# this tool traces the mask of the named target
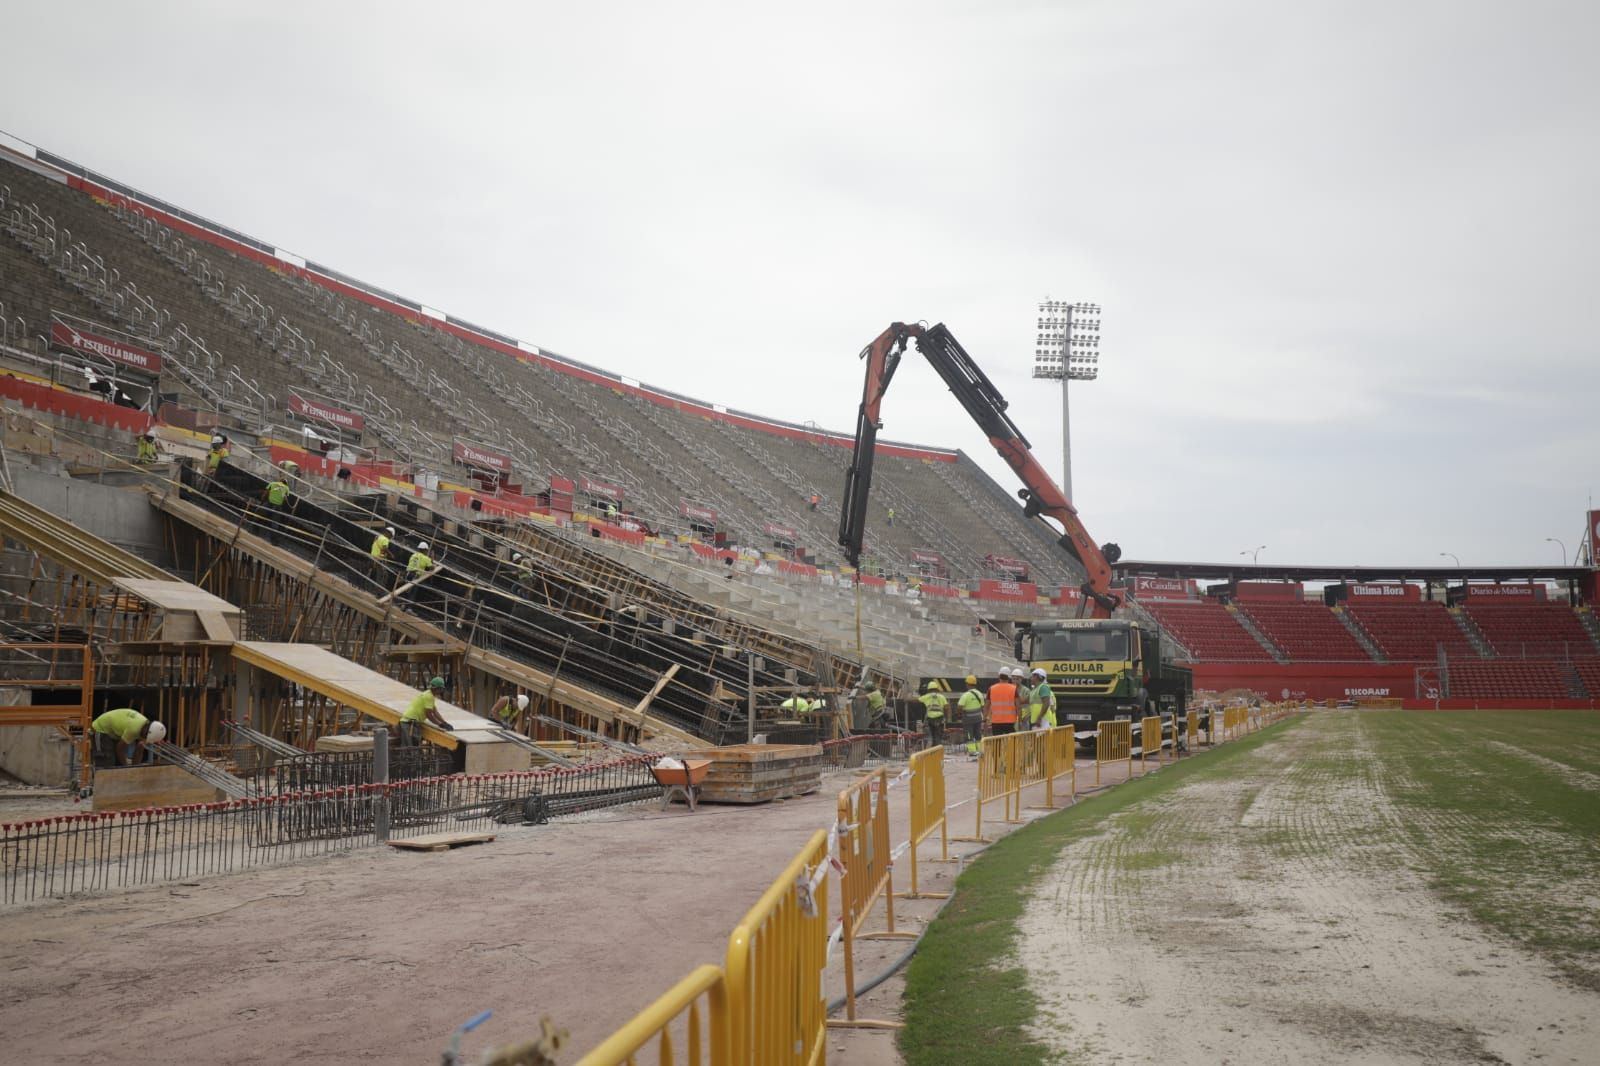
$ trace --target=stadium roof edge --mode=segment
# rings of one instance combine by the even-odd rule
[[[37,146],[4,130],[0,130],[0,157],[8,157],[34,172],[46,168],[90,186],[81,190],[94,195],[95,187],[184,223],[187,228],[225,247],[229,242],[260,257],[271,257],[280,267],[288,265],[310,277],[336,283],[344,294],[364,296],[368,302],[382,301],[415,316],[424,315],[429,305],[396,294],[188,211]],[[763,431],[819,438],[832,445],[853,445],[853,434],[742,411],[643,382],[635,386],[620,375],[446,314],[442,322],[434,320],[433,324],[484,345],[500,349],[515,358],[531,356],[557,370],[562,370],[620,389],[634,391],[655,402],[673,406],[692,405],[693,413]],[[888,453],[956,461],[958,449],[881,439],[877,446]]]
[[[1493,566],[1367,565],[1329,566],[1242,564],[1136,560],[1123,560],[1113,565],[1113,574],[1121,578],[1137,576],[1185,578],[1208,580],[1229,579],[1338,582],[1483,580],[1487,581],[1532,580],[1583,581],[1592,573],[1592,568],[1583,566]]]

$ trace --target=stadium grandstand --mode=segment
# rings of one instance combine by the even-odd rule
[[[0,399],[63,430],[55,442],[27,446],[69,469],[135,453],[135,437],[150,432],[168,457],[192,456],[176,473],[196,531],[220,519],[363,585],[365,543],[374,522],[393,522],[407,547],[425,538],[456,553],[471,579],[412,606],[425,623],[465,628],[489,610],[496,649],[531,670],[567,672],[595,698],[621,706],[654,700],[673,729],[720,740],[741,728],[727,694],[742,685],[842,684],[875,673],[907,694],[920,676],[993,668],[1011,660],[1016,626],[1074,611],[1083,574],[1014,497],[962,452],[917,443],[879,442],[869,515],[870,541],[858,571],[847,566],[835,536],[852,436],[747,412],[623,377],[446,314],[210,221],[33,146],[10,142],[0,153]],[[1250,689],[1271,698],[1592,701],[1600,699],[1600,634],[1591,611],[1595,571],[1587,566],[1509,570],[1220,566],[1121,561],[1116,567],[1127,611],[1166,632],[1204,690]],[[286,524],[251,507],[281,463],[296,464],[297,520]],[[212,434],[225,434],[241,460],[216,479],[194,476]],[[512,550],[526,551],[542,590],[537,608],[509,606],[528,576],[507,570]],[[661,634],[626,669],[616,664],[620,639],[640,648],[639,622]],[[760,646],[768,669],[757,679],[736,663]],[[654,694],[655,680],[672,663],[682,672]],[[873,593],[859,610],[847,597],[851,587]]]

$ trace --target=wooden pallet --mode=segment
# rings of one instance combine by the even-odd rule
[[[392,847],[403,850],[422,851],[440,851],[473,844],[492,842],[496,834],[460,832],[458,833],[438,833],[403,839],[393,839],[386,842]]]
[[[753,804],[805,795],[820,788],[823,755],[820,745],[755,744],[703,749],[691,753],[694,757],[708,759],[711,764],[699,797],[702,802],[742,804]]]

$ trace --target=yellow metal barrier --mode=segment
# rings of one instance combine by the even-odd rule
[[[845,867],[840,877],[840,899],[847,1020],[856,1022],[853,951],[854,941],[858,936],[869,939],[915,939],[916,934],[894,930],[894,896],[892,884],[892,851],[886,769],[880,771],[839,794],[838,806],[839,858]],[[865,935],[860,932],[880,895],[885,901],[887,930]]]
[[[1186,712],[1183,717],[1184,730],[1187,750],[1192,753],[1198,750],[1199,744],[1199,715],[1194,712]]]
[[[1132,721],[1124,719],[1099,723],[1096,740],[1096,788],[1101,784],[1101,767],[1111,762],[1127,761],[1128,777],[1132,776]]]
[[[944,763],[945,748],[941,745],[926,749],[913,755],[910,760],[910,786],[908,794],[910,809],[911,837],[909,845],[910,865],[910,888],[905,898],[946,898],[949,893],[921,893],[918,879],[918,846],[937,829],[941,840],[941,861],[949,862]]]
[[[700,966],[580,1060],[576,1066],[635,1066],[638,1052],[654,1042],[655,1062],[688,1066],[733,1066],[740,1061],[730,1055],[726,985],[722,968],[708,964]]]
[[[1066,792],[1069,803],[1075,799],[1076,787],[1076,739],[1074,729],[1070,726],[1051,729],[1047,734],[1046,806],[1053,809],[1056,805],[1055,801],[1056,781],[1065,774],[1069,779]]]
[[[1014,742],[1017,757],[1012,764],[1013,785],[1017,791],[1017,809],[1020,817],[1022,789],[1045,782],[1049,775],[1049,755],[1048,730],[1040,729],[1018,734]]]
[[[1158,766],[1161,762],[1163,735],[1163,719],[1158,716],[1151,716],[1140,719],[1140,760],[1141,770],[1147,768],[1150,759],[1152,739],[1154,744],[1154,752]]]
[[[826,1007],[822,985],[829,931],[826,876],[816,876],[828,862],[828,832],[818,830],[735,929],[729,941],[726,966],[730,1063],[740,1066],[773,1066],[777,1064],[816,1064],[825,1061]]]
[[[1016,762],[1016,741],[1018,733],[984,737],[980,745],[974,836],[953,838],[959,841],[989,843],[982,833],[985,804],[991,804],[996,800],[1004,800],[1004,820],[1011,823],[1020,820],[1020,810],[1013,812],[1013,805],[1020,807],[1011,768]]]

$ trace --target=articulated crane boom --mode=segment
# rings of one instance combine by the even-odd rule
[[[842,507],[839,540],[852,566],[859,566],[863,540],[882,399],[911,339],[916,339],[917,346],[1025,486],[1018,491],[1027,518],[1050,518],[1062,527],[1056,543],[1083,566],[1086,574],[1080,616],[1109,617],[1117,602],[1110,594],[1111,564],[1121,555],[1115,543],[1097,548],[1071,503],[1031,454],[1029,443],[1006,414],[1007,402],[942,323],[932,326],[894,323],[860,353],[867,365],[864,391]]]

